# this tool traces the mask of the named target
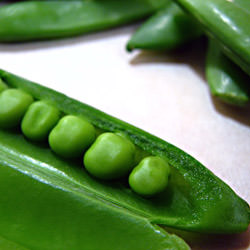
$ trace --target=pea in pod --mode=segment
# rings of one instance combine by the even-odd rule
[[[31,95],[36,99],[47,102],[65,114],[76,116],[88,121],[98,129],[103,131],[120,132],[124,134],[138,147],[152,155],[161,157],[169,163],[171,170],[171,176],[167,189],[158,195],[150,199],[139,196],[120,180],[109,182],[101,181],[90,176],[77,161],[65,160],[53,154],[48,147],[35,144],[28,141],[18,131],[0,130],[0,189],[5,195],[0,196],[0,216],[0,233],[2,237],[35,249],[77,249],[80,243],[90,249],[108,249],[115,244],[122,245],[121,249],[147,249],[151,246],[158,250],[169,248],[180,249],[187,249],[186,244],[175,236],[170,236],[159,228],[158,224],[191,231],[221,233],[234,233],[246,230],[250,221],[250,210],[248,204],[234,193],[232,189],[192,157],[174,146],[158,138],[89,106],[67,97],[59,93],[1,70],[0,77],[12,88],[19,88]]]
[[[32,140],[37,141],[42,141],[47,139],[48,134],[60,118],[60,114],[59,110],[48,104],[44,102],[38,101],[30,105],[22,120],[21,127],[22,131],[26,137]]]
[[[116,179],[120,177],[125,176],[130,172],[133,167],[134,162],[135,150],[135,146],[127,139],[121,136],[114,133],[107,132],[101,134],[92,145],[88,150],[84,156],[84,165],[88,172],[94,176],[98,178],[105,179]]]
[[[165,162],[162,158],[155,156],[148,156],[141,161],[132,171],[129,176],[129,184],[132,189],[133,190],[137,193],[143,196],[148,197],[153,196],[158,193],[163,192],[166,188],[167,187],[170,170],[170,168],[166,161]]]
[[[246,0],[232,0],[228,1],[224,0],[212,0],[208,1],[192,0],[175,0],[182,6],[203,26],[204,30],[209,37],[215,39],[221,49],[229,58],[243,69],[246,73],[250,75],[250,31],[249,27],[250,13],[250,1]]]
[[[6,89],[5,91],[1,92],[0,97],[0,104],[1,108],[0,113],[0,127],[5,128],[16,127],[20,122],[23,116],[32,102],[33,102],[33,100],[32,96],[23,91],[19,89]]]
[[[133,35],[130,39],[127,44],[127,50],[139,49],[162,50],[171,50],[177,48],[182,45],[199,37],[203,34],[202,30],[199,23],[187,14],[173,1],[169,1],[165,7],[161,9],[155,14],[146,21]]]
[[[0,8],[0,42],[10,42],[59,38],[73,36],[85,33],[114,27],[147,17],[165,4],[167,0],[123,0],[121,1],[110,0],[93,1],[44,1],[20,2],[7,5]]]
[[[207,53],[206,64],[206,77],[212,94],[224,102],[230,104],[239,106],[243,106],[249,103],[250,97],[250,84],[249,86],[250,77],[235,64],[229,59],[224,55],[217,45],[215,41],[210,40],[208,49]]]
[[[49,142],[50,146],[54,152],[61,156],[70,158],[74,157],[81,156],[84,151],[94,142],[95,138],[95,130],[93,126],[89,123],[75,116],[69,115],[62,118],[49,134]]]

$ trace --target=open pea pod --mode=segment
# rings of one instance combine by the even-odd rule
[[[218,46],[215,41],[210,40],[207,53],[206,64],[206,77],[212,94],[224,102],[230,104],[239,106],[243,106],[248,104],[250,100],[250,84],[249,86],[250,77],[228,58],[222,52]]]
[[[5,250],[28,249],[66,249],[96,249],[109,250],[116,247],[122,250],[136,249],[141,250],[149,249],[162,250],[168,249],[183,250],[189,249],[185,242],[177,236],[169,234],[158,226],[153,224],[142,215],[112,202],[108,197],[102,197],[88,176],[87,182],[91,183],[92,187],[82,182],[86,176],[82,176],[81,171],[76,164],[71,164],[59,160],[46,149],[42,149],[25,141],[21,135],[0,131],[0,187],[1,193],[0,204],[0,235],[4,238],[0,240],[0,248]]]
[[[0,130],[0,189],[4,195],[0,195],[0,233],[4,238],[27,244],[27,246],[37,246],[37,241],[41,241],[41,247],[36,249],[47,249],[50,243],[53,249],[63,249],[65,243],[69,250],[76,247],[73,242],[80,244],[82,235],[89,236],[91,240],[86,239],[88,245],[93,238],[92,233],[95,233],[96,241],[94,247],[101,243],[102,249],[107,249],[115,241],[124,244],[129,240],[131,245],[127,249],[134,249],[133,244],[142,244],[141,249],[148,249],[155,241],[160,240],[152,249],[165,249],[169,241],[169,236],[159,229],[158,224],[191,231],[221,233],[234,233],[246,230],[250,221],[250,209],[247,203],[235,194],[230,187],[223,182],[196,160],[178,148],[156,137],[91,107],[52,90],[1,70],[0,77],[10,87],[19,88],[30,94],[36,99],[48,102],[66,114],[76,115],[88,120],[98,129],[105,131],[118,131],[127,135],[135,145],[150,154],[160,156],[166,159],[171,166],[171,176],[168,187],[164,192],[150,199],[144,198],[132,192],[124,181],[100,181],[90,176],[84,169],[78,161],[64,160],[52,153],[47,145],[32,143],[25,139],[21,133],[17,131]],[[139,239],[131,240],[136,233]],[[147,243],[143,244],[146,237],[149,237]],[[173,241],[180,241],[174,237]],[[70,238],[64,237],[69,234]],[[107,225],[111,226],[106,230]]]
[[[134,21],[150,15],[165,4],[167,0],[159,0],[155,1],[151,0],[124,0],[120,1],[112,0],[99,0],[89,1],[36,1],[20,2],[7,5],[0,8],[0,42],[10,42],[34,40],[59,38],[73,36],[95,31],[114,27]]]
[[[187,14],[173,1],[169,1],[164,8],[161,9],[151,17],[134,33],[130,39],[127,44],[127,48],[129,51],[135,49],[165,50],[169,50],[177,48],[182,45],[197,38],[201,36],[203,32],[201,28],[199,23]]]
[[[176,0],[179,4],[185,8],[194,17],[200,22],[204,29],[207,35],[216,40],[220,48],[226,55],[243,69],[246,73],[250,75],[250,31],[249,27],[250,13],[250,1],[244,0],[232,0],[228,1],[224,0],[212,0],[208,1],[192,0]]]

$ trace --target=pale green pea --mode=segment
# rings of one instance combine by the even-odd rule
[[[161,158],[157,156],[150,156],[143,159],[132,171],[129,177],[129,184],[132,190],[137,193],[143,196],[149,197],[161,192],[167,187],[169,174],[170,172],[170,168],[167,162]]]
[[[56,108],[42,101],[38,101],[32,104],[31,104],[24,116],[22,121],[21,126],[22,131],[26,137],[32,140],[39,141],[47,139],[48,135],[51,130],[56,124],[58,121],[60,117],[60,111]]]
[[[49,144],[52,150],[59,155],[67,158],[71,158],[81,156],[86,149],[94,142],[95,138],[95,129],[92,124],[78,117],[71,115],[67,115],[61,119],[58,123],[49,134]]]
[[[135,150],[135,146],[129,140],[122,136],[109,132],[107,132],[100,135],[86,153],[84,157],[84,165],[87,171],[92,175],[98,178],[103,179],[112,179],[119,178],[128,174],[133,167],[134,163]]]
[[[16,127],[20,123],[23,116],[30,105],[33,101],[33,97],[27,93],[19,89],[7,89],[0,93],[0,127],[5,128],[9,128]]]
[[[0,93],[6,89],[9,87],[4,83],[2,79],[0,77]]]

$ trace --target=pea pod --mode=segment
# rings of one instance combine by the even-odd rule
[[[203,32],[202,31],[200,25],[187,14],[173,1],[169,1],[165,7],[160,10],[146,21],[133,35],[130,39],[127,44],[127,48],[129,51],[135,49],[165,50],[169,50],[177,48],[182,45],[201,36]]]
[[[150,245],[154,249],[167,249],[168,235],[158,228],[158,224],[191,231],[221,233],[234,233],[246,230],[250,221],[250,210],[248,204],[234,193],[231,188],[223,182],[196,160],[176,147],[156,137],[91,107],[52,90],[1,70],[0,76],[10,87],[19,88],[31,95],[36,99],[48,102],[63,113],[77,116],[87,120],[100,130],[114,132],[123,132],[134,144],[150,154],[164,158],[171,167],[171,175],[167,190],[150,199],[143,198],[132,191],[127,185],[120,181],[105,182],[91,177],[81,166],[77,161],[65,160],[53,154],[48,147],[34,144],[25,139],[20,133],[14,131],[0,130],[0,190],[6,194],[0,196],[0,214],[0,233],[4,238],[23,243],[26,247],[42,244],[36,249],[48,249],[48,244],[52,248],[64,249],[64,246],[74,250],[75,245],[70,244],[81,244],[83,235],[87,245],[92,243],[84,236],[93,237],[91,232],[95,231],[97,241],[91,244],[101,244],[102,249],[109,249],[113,241],[122,245],[129,241],[131,245],[125,249],[140,249],[139,247],[133,248],[133,244],[142,244],[141,249],[148,249]],[[152,236],[152,243],[145,248],[144,239]],[[134,234],[138,234],[138,240],[133,241]],[[109,230],[102,230],[110,224]],[[97,223],[101,229],[96,229]],[[120,235],[126,232],[126,237]],[[158,245],[153,246],[159,239]],[[110,238],[109,233],[114,236]]]
[[[0,8],[0,42],[10,42],[58,38],[79,35],[88,32],[106,29],[131,22],[145,17],[151,14],[164,5],[167,0],[159,0],[155,1],[151,0],[123,0],[121,1],[111,0],[93,1],[47,1],[21,2],[10,4]]]
[[[7,85],[1,80],[3,79],[0,79],[0,94],[3,90],[7,89]]]
[[[243,72],[242,70],[223,54],[214,41],[210,40],[207,54],[206,63],[206,77],[212,94],[217,97],[221,100],[225,102],[233,105],[244,106],[249,102],[250,98],[250,88],[249,83],[250,79],[248,75]]]
[[[50,154],[26,143],[22,138],[14,134],[4,134],[0,131],[1,142],[8,138],[15,141],[4,146],[1,143],[0,164],[1,171],[0,182],[1,198],[0,233],[3,237],[28,249],[60,249],[64,250],[93,249],[109,250],[115,246],[122,250],[134,249],[143,250],[148,248],[158,250],[172,249],[177,250],[181,249],[186,250],[190,249],[183,240],[174,235],[169,235],[158,226],[152,224],[141,215],[115,205],[102,197],[94,190],[90,191],[84,187],[81,171],[73,164],[67,164],[63,161],[57,160]],[[9,152],[14,147],[16,153],[21,153],[20,157]],[[28,150],[34,150],[33,154],[26,155]],[[1,158],[5,150],[7,156]],[[10,250],[19,248],[0,248]],[[0,240],[0,246],[5,247]]]
[[[249,27],[250,13],[250,1],[244,0],[232,0],[228,1],[222,0],[212,0],[208,1],[192,0],[176,0],[179,4],[185,8],[196,20],[200,22],[208,36],[216,40],[220,48],[228,57],[243,69],[246,73],[250,75],[250,31]]]
[[[0,236],[0,247],[1,249],[10,250],[28,250],[28,249],[12,241],[7,240],[4,238]]]

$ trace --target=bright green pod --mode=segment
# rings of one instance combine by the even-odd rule
[[[63,157],[70,158],[77,157],[81,156],[88,147],[94,142],[95,138],[95,128],[88,122],[76,116],[70,115],[64,116],[66,117],[61,118],[57,125],[52,130],[49,135],[49,144],[52,150],[59,155]]]
[[[1,78],[0,79],[0,93],[6,89],[8,88],[6,84],[3,82]]]
[[[62,94],[4,71],[0,69],[0,76],[9,87],[22,89],[38,100],[44,100],[60,110],[63,114],[72,114],[78,117],[89,121],[100,131],[120,132],[132,142],[135,146],[148,154],[161,157],[168,162],[171,167],[171,177],[165,190],[154,197],[148,199],[133,192],[124,180],[103,181],[91,176],[78,160],[67,160],[54,154],[48,147],[27,141],[22,134],[16,131],[0,129],[0,192],[5,195],[0,195],[0,237],[24,246],[30,249],[69,249],[76,250],[83,246],[87,249],[96,249],[109,250],[115,246],[119,246],[119,250],[134,249],[138,250],[153,249],[161,250],[170,249],[187,249],[186,245],[178,237],[169,235],[166,231],[162,230],[158,225],[196,232],[221,233],[234,233],[246,230],[250,221],[250,208],[246,201],[242,200],[231,188],[195,159],[175,146],[133,126]]]
[[[23,41],[59,38],[79,35],[84,33],[107,29],[132,22],[141,19],[150,15],[163,6],[169,0],[122,0],[124,1],[110,0],[92,1],[31,1],[14,3],[6,5],[0,8],[0,41],[4,42]]]
[[[11,128],[16,127],[20,123],[23,116],[30,105],[33,101],[33,97],[27,93],[22,90],[18,89],[5,89],[0,95],[0,127],[7,128]]]
[[[201,28],[199,23],[190,16],[183,11],[177,4],[170,0],[165,7],[160,10],[146,21],[132,36],[127,44],[127,49],[130,51],[134,49],[164,50],[171,50],[179,47],[184,44],[193,40],[201,36],[203,32]]]
[[[243,69],[246,73],[250,75],[250,31],[249,27],[250,13],[250,0],[211,0],[207,1],[195,0],[174,0],[177,2],[191,14],[201,24],[204,29],[204,31],[210,38],[215,39],[222,51],[234,62]]]
[[[103,179],[114,179],[122,177],[128,174],[134,166],[135,154],[135,146],[129,140],[122,136],[118,134],[112,133],[107,132],[100,135],[93,144],[84,155],[84,165],[88,172],[92,175],[98,178]]]
[[[60,112],[58,109],[43,101],[37,101],[30,105],[30,106],[24,116],[22,121],[21,126],[22,131],[27,138],[37,141],[46,140],[51,129],[55,126],[58,121],[60,117]]]
[[[222,101],[229,104],[239,106],[244,106],[248,104],[250,99],[250,87],[249,83],[250,81],[250,77],[228,58],[222,52],[215,41],[210,40],[209,43],[206,60],[206,76],[212,95],[215,96]]]
[[[167,162],[161,158],[157,156],[150,156],[143,159],[132,171],[129,176],[129,184],[132,190],[138,194],[146,197],[150,197],[155,195],[165,190],[168,184],[168,180],[170,172],[170,168]]]

